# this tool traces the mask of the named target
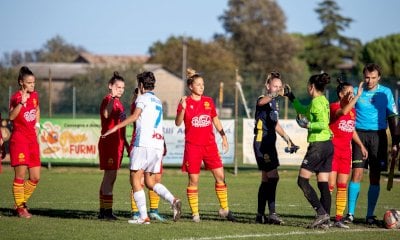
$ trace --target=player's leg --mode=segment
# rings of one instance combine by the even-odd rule
[[[15,206],[16,211],[18,216],[24,218],[30,218],[32,215],[27,211],[24,200],[24,182],[25,174],[27,170],[27,166],[25,165],[19,165],[14,167],[14,172],[13,189],[13,194]]]
[[[128,223],[135,224],[148,224],[150,223],[150,219],[149,219],[147,214],[146,199],[145,192],[144,190],[141,182],[144,175],[144,171],[140,169],[141,170],[131,170],[130,173],[130,177],[132,189],[133,191],[133,195],[135,202],[141,216],[137,219],[132,219],[128,220]]]
[[[100,189],[100,204],[101,204],[100,208],[101,213],[98,218],[109,220],[117,220],[117,217],[114,215],[112,210],[113,206],[113,188],[117,175],[117,170],[104,170],[103,178]]]
[[[159,213],[158,209],[160,200],[160,196],[155,192],[153,190],[149,190],[148,195],[150,204],[150,208],[149,215],[152,220],[165,221],[166,219],[162,216]],[[161,172],[155,174],[155,183],[161,183],[161,178],[162,174]]]

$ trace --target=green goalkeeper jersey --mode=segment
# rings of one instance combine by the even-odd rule
[[[307,106],[302,105],[297,98],[293,100],[293,105],[297,112],[297,113],[305,115],[309,121],[310,124],[308,130],[308,135],[307,140],[309,143],[314,142],[326,141],[330,139],[332,135],[331,131],[329,127],[330,113],[329,103],[325,96],[321,95],[312,99],[311,103]]]

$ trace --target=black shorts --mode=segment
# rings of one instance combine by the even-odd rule
[[[324,172],[331,172],[332,167],[333,149],[333,145],[331,140],[327,140],[329,141],[318,142],[314,142],[310,143],[307,149],[307,151],[303,161],[302,160],[301,168],[303,168],[315,173]]]
[[[388,153],[388,142],[387,137],[386,130],[371,131],[357,130],[357,132],[361,141],[367,150],[368,152],[368,159],[364,161],[362,159],[362,153],[360,147],[352,141],[353,156],[352,154],[352,168],[363,168],[368,169],[368,167],[373,170],[387,171],[387,167],[388,161],[387,163]]]
[[[253,143],[253,148],[255,155],[255,156],[259,170],[265,171],[268,172],[275,169],[280,165],[279,162],[276,147],[276,138],[269,141],[256,141],[256,137],[255,136]]]

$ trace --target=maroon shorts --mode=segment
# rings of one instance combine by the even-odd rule
[[[120,168],[122,160],[123,154],[123,148],[124,150],[123,142],[119,141],[109,141],[109,139],[105,138],[100,138],[98,146],[99,152],[99,161],[100,159],[99,165],[101,170],[117,170]]]

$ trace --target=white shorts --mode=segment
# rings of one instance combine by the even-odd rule
[[[162,149],[151,148],[147,147],[134,147],[130,154],[130,170],[144,170],[145,172],[156,173],[160,173],[162,164],[163,153]]]

